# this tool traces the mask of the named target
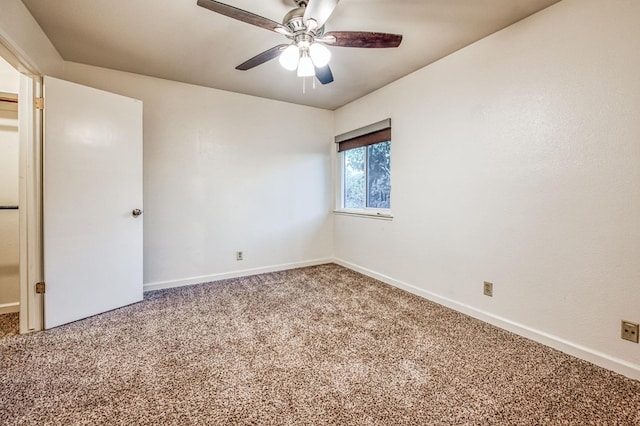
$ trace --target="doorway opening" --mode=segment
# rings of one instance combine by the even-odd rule
[[[15,326],[17,316],[20,334],[43,330],[43,296],[36,293],[36,283],[42,281],[42,113],[35,105],[36,98],[42,96],[42,78],[35,68],[4,40],[0,38],[0,92],[4,100],[0,102],[0,114],[3,118],[0,150],[0,205],[8,207],[0,211],[0,233],[6,231],[8,236],[0,235],[0,337],[6,325],[8,333],[17,333]],[[16,291],[16,278],[19,285]]]
[[[18,108],[20,81],[20,73],[0,56],[0,337],[6,337],[19,333],[20,291],[20,259],[19,166],[20,156]]]

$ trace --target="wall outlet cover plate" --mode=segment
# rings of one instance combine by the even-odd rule
[[[626,321],[623,320],[621,324],[621,338],[635,343],[639,343],[639,326],[638,324]]]
[[[491,297],[493,296],[493,283],[485,281],[484,282],[484,295]]]

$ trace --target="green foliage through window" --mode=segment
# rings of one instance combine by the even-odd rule
[[[343,165],[344,179],[343,207],[359,209],[368,208],[390,208],[390,192],[391,188],[390,177],[390,141],[344,151],[343,156],[344,161]]]

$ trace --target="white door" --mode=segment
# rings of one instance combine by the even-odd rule
[[[143,217],[132,214],[134,209],[142,209],[142,102],[137,100],[50,77],[44,77],[44,205],[43,227],[44,241],[44,275],[46,286],[44,309],[45,328],[50,328],[140,301],[143,297],[142,243]]]

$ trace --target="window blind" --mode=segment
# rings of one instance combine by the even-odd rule
[[[335,141],[338,146],[338,152],[384,142],[391,140],[391,119],[389,118],[379,122],[336,136]]]

